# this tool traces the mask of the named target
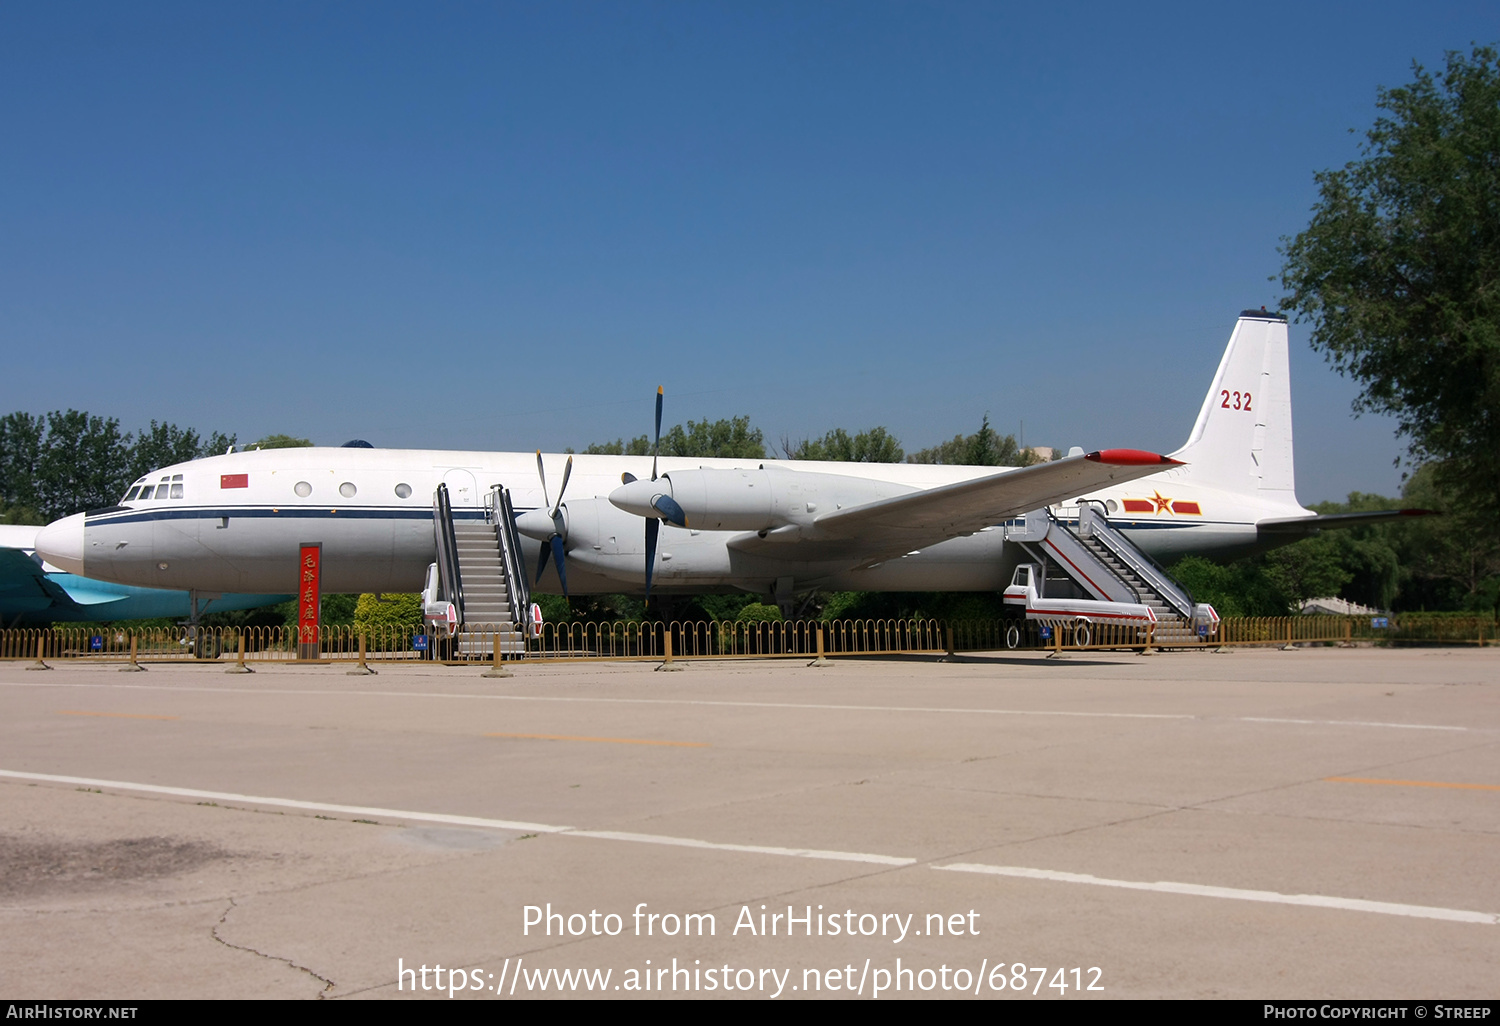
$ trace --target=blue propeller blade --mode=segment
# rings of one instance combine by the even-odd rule
[[[538,559],[538,573],[535,583],[539,584],[543,576],[548,565],[549,542],[545,541],[541,543]]]
[[[685,511],[670,495],[662,494],[656,496],[652,501],[652,506],[660,513],[666,521],[680,527],[687,527],[687,521]]]
[[[552,553],[560,580],[564,597],[568,598],[565,567],[565,551],[563,539],[558,535],[554,534],[550,540]]]
[[[660,522],[652,517],[645,520],[645,540],[646,552],[645,575],[645,593],[648,600],[652,579]]]
[[[660,433],[663,409],[663,389],[659,385],[656,399],[655,416],[655,432],[653,446],[653,458],[652,481],[656,480],[658,476],[657,471],[657,461],[659,450]]]

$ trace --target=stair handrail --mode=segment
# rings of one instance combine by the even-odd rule
[[[1087,529],[1090,536],[1098,538],[1102,544],[1154,589],[1186,620],[1193,620],[1195,605],[1192,594],[1145,553],[1135,546],[1108,522],[1107,517],[1090,504],[1080,508],[1080,529]]]
[[[451,502],[446,484],[440,482],[434,494],[434,524],[440,577],[446,600],[454,604],[460,623],[464,622],[464,600],[456,537],[453,523]]]
[[[1099,558],[1091,552],[1085,541],[1048,507],[1046,512],[1053,525],[1070,537],[1097,562]],[[1111,572],[1111,574],[1137,602],[1144,601],[1139,591],[1128,581]]]
[[[502,567],[511,607],[512,619],[523,628],[529,616],[531,603],[529,583],[520,541],[515,525],[515,517],[508,489],[497,485],[492,488],[490,505],[494,512],[497,535],[500,542]]]

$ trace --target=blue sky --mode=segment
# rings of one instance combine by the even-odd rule
[[[655,386],[666,386],[668,422],[746,414],[773,440],[884,424],[912,451],[991,422],[1036,444],[1173,448],[1184,440],[1239,309],[1277,300],[1278,241],[1306,226],[1315,171],[1355,158],[1380,86],[1408,82],[1413,59],[1435,68],[1447,50],[1500,39],[1500,9],[1492,3],[1203,5],[862,3],[10,4],[0,7],[0,343],[6,360],[0,411],[79,407],[137,428],[153,418],[250,439],[282,431],[333,444],[358,436],[383,446],[551,450],[648,432]],[[1307,326],[1292,326],[1299,497],[1308,502],[1400,487],[1393,423],[1349,413],[1356,390],[1307,347]]]

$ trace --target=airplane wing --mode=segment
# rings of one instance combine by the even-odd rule
[[[819,515],[814,522],[818,528],[836,536],[896,533],[914,536],[933,536],[926,544],[978,530],[1048,504],[1115,484],[1154,474],[1181,463],[1168,457],[1137,450],[1105,450],[888,498]]]
[[[17,548],[0,548],[0,621],[9,624],[23,614],[31,614],[51,609],[77,610],[79,606],[61,587],[49,579],[39,564]]]
[[[815,536],[791,543],[802,554],[825,548],[829,554],[858,550],[861,557],[876,560],[921,549],[948,539],[972,533],[1043,506],[1160,472],[1182,464],[1168,457],[1138,450],[1110,449],[900,495],[822,514],[814,522]],[[768,543],[751,534],[730,544],[742,550]]]
[[[1438,511],[1416,508],[1407,509],[1318,515],[1310,517],[1269,519],[1259,521],[1256,526],[1259,533],[1282,535],[1310,535],[1324,529],[1346,528],[1401,519],[1442,514]]]

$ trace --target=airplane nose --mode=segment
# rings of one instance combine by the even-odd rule
[[[45,561],[69,573],[84,575],[85,531],[85,513],[78,513],[49,524],[38,533],[35,543],[35,550]]]

